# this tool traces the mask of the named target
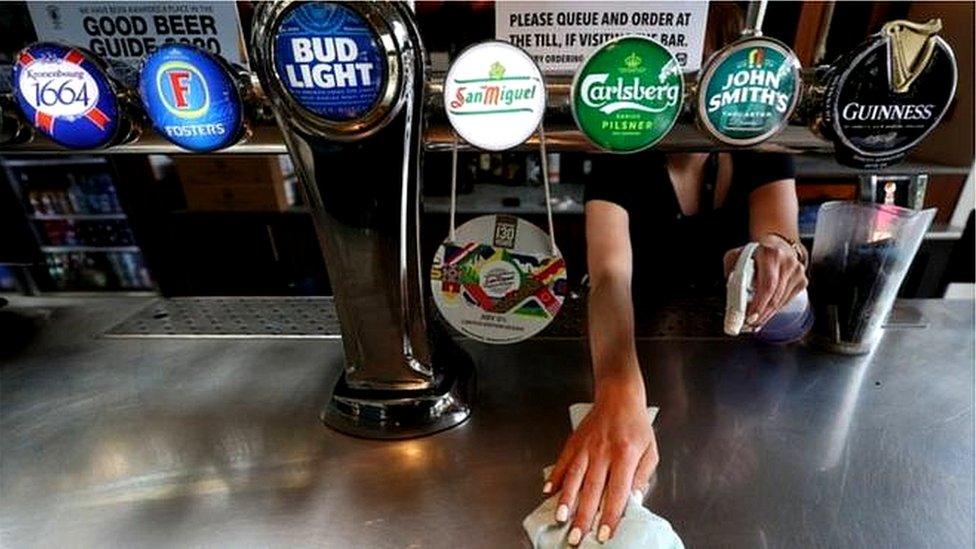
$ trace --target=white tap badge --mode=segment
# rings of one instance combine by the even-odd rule
[[[526,52],[507,43],[491,41],[474,45],[464,50],[449,68],[444,85],[444,106],[451,124],[456,132],[467,142],[482,149],[496,151],[508,149],[522,144],[536,131],[545,112],[546,92],[540,69]]]
[[[119,60],[133,63],[154,52],[165,43],[192,44],[219,55],[231,62],[246,65],[246,58],[241,47],[239,18],[236,4],[232,2],[167,1],[161,2],[99,1],[70,2],[52,1],[30,1],[27,6],[39,40],[60,42],[82,47],[105,59]]]
[[[660,1],[645,2],[595,1],[497,1],[495,8],[495,38],[525,49],[542,68],[546,74],[573,74],[588,55],[605,43],[622,36],[635,34],[649,37],[674,53],[684,73],[697,71],[701,65],[703,42],[708,13],[708,2],[704,0],[688,2]]]
[[[551,253],[549,236],[538,227],[524,220],[508,215],[489,215],[476,218],[457,228],[454,242],[446,241],[437,249],[431,271],[431,288],[435,303],[445,320],[458,331],[478,341],[493,344],[510,344],[532,337],[552,322],[561,307],[567,291],[565,263],[558,251]]]

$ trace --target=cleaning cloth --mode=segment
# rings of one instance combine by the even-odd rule
[[[631,495],[627,503],[622,517],[612,538],[602,545],[596,540],[596,527],[585,535],[579,544],[580,548],[626,549],[635,548],[683,549],[683,544],[668,521],[654,514],[643,506],[642,497],[638,492]],[[570,547],[567,540],[572,521],[561,524],[554,520],[559,494],[550,497],[524,519],[523,526],[535,549],[553,549]],[[572,427],[574,431],[593,405],[589,403],[578,403],[571,406],[569,410]],[[658,410],[655,406],[648,409],[652,423]],[[543,471],[544,479],[548,477],[551,466]]]

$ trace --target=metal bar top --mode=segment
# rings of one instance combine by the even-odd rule
[[[341,344],[318,340],[128,340],[99,338],[103,331],[150,302],[143,298],[15,298],[0,314],[0,544],[4,546],[130,547],[135,546],[524,547],[521,519],[541,501],[541,468],[554,460],[569,430],[566,407],[591,396],[586,344],[581,339],[537,340],[509,348],[463,342],[478,362],[479,394],[472,418],[462,426],[430,437],[396,442],[353,439],[325,429],[317,419],[340,363]],[[661,407],[656,431],[662,459],[647,505],[671,522],[688,547],[918,547],[971,547],[974,537],[974,322],[972,301],[901,301],[923,321],[888,329],[873,356],[849,357],[824,354],[802,347],[762,347],[741,339],[655,338],[638,341],[651,403]]]

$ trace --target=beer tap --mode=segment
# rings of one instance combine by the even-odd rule
[[[259,5],[251,38],[256,72],[272,106],[310,205],[333,289],[345,354],[342,373],[322,418],[327,425],[340,431],[369,438],[404,438],[432,433],[462,423],[470,413],[464,397],[464,382],[471,369],[469,359],[446,337],[433,333],[437,323],[428,322],[421,264],[419,237],[421,138],[427,57],[411,9],[404,3],[354,3],[281,1]]]

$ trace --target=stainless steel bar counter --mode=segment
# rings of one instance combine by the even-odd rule
[[[569,429],[566,406],[588,398],[591,389],[585,342],[577,338],[542,339],[517,346],[491,348],[464,341],[478,364],[478,399],[473,417],[461,427],[426,438],[396,442],[353,439],[327,430],[318,421],[342,351],[339,340],[291,339],[104,339],[97,336],[147,303],[145,298],[14,298],[10,307],[0,310],[0,546],[11,547],[277,546],[371,547],[525,547],[520,521],[540,502],[541,467],[553,461]],[[974,323],[972,302],[915,301],[900,306],[921,316],[916,325],[888,328],[875,354],[863,358],[828,355],[801,347],[774,348],[720,338],[649,338],[638,341],[652,402],[662,407],[656,428],[662,459],[647,505],[670,521],[689,547],[971,547],[974,540]]]

